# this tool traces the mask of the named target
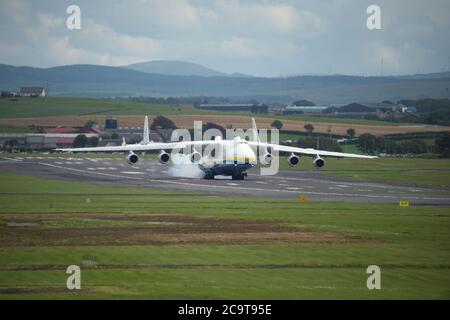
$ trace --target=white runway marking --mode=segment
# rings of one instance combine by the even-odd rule
[[[301,190],[301,188],[293,187],[290,187],[286,189],[290,190]]]
[[[129,174],[133,175],[140,174],[144,175],[145,174],[144,172],[132,171],[122,171],[119,173],[125,174]]]
[[[97,170],[95,168],[89,167],[88,166],[87,170]]]
[[[236,183],[226,183],[227,185],[232,186],[240,186],[240,184]]]
[[[2,159],[6,159],[12,161],[20,162],[23,161],[18,159],[6,157]]]
[[[59,165],[65,164],[62,162],[56,161],[55,163]]]
[[[263,181],[256,181],[256,184],[267,184],[267,182]]]

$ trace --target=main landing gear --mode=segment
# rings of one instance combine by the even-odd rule
[[[247,173],[245,172],[241,172],[239,171],[232,174],[232,180],[244,180],[246,176],[247,178]]]

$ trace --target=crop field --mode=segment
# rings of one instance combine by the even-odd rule
[[[293,200],[241,198],[237,199],[146,189],[102,187],[79,183],[42,179],[0,172],[0,299],[89,299],[93,298],[132,299],[228,299],[236,298],[255,299],[355,298],[364,299],[450,299],[450,211],[444,207],[417,206],[403,207],[392,205],[321,202],[297,202]],[[81,290],[69,291],[66,287],[66,267],[72,264],[81,266]],[[368,290],[366,268],[373,263],[381,267],[381,290]]]
[[[0,99],[0,128],[9,128],[8,132],[22,132],[23,128],[31,125],[42,126],[82,126],[88,120],[94,120],[102,124],[107,116],[115,116],[118,120],[120,126],[142,126],[143,116],[167,115],[179,128],[192,128],[195,120],[206,122],[213,122],[225,126],[230,125],[234,128],[248,129],[251,125],[251,115],[202,110],[183,106],[159,105],[128,101],[120,101],[101,99],[75,98],[26,98]],[[346,135],[347,129],[352,128],[356,130],[356,134],[369,133],[376,135],[409,133],[414,132],[433,132],[450,131],[450,127],[400,124],[357,119],[329,118],[306,116],[279,116],[268,115],[255,117],[260,128],[269,129],[274,119],[282,119],[284,125],[282,129],[294,131],[305,132],[304,124],[313,124],[315,132],[328,133],[330,129],[333,134]]]

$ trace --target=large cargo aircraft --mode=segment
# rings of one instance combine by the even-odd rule
[[[232,139],[225,140],[218,136],[212,140],[190,141],[182,141],[166,143],[162,143],[149,141],[149,135],[148,118],[146,115],[144,123],[143,139],[140,143],[132,144],[128,144],[125,142],[120,146],[91,147],[79,148],[56,149],[57,151],[70,152],[125,152],[129,154],[126,157],[127,162],[132,165],[136,164],[139,158],[137,153],[149,151],[159,150],[158,159],[161,164],[169,164],[174,153],[170,154],[165,150],[176,150],[176,151],[189,149],[187,156],[189,156],[190,162],[198,166],[204,173],[204,179],[214,179],[214,177],[220,175],[231,176],[233,180],[243,180],[247,175],[247,170],[257,165],[257,150],[259,150],[260,158],[260,163],[264,165],[270,165],[274,158],[273,153],[284,152],[289,154],[287,161],[290,166],[295,166],[300,164],[300,155],[312,157],[314,165],[319,168],[325,165],[324,157],[329,157],[342,158],[346,157],[371,159],[377,157],[373,156],[337,152],[325,151],[309,148],[302,148],[269,143],[260,141],[260,139],[254,118],[252,120],[251,142],[237,136]],[[206,146],[212,146],[215,154],[202,155],[197,149],[201,149]],[[175,161],[173,165],[178,165]]]

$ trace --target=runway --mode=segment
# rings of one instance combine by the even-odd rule
[[[318,171],[313,172],[297,170],[280,171],[277,175],[269,176],[261,176],[258,169],[249,169],[247,179],[243,181],[234,181],[227,177],[218,177],[214,180],[209,180],[175,177],[170,172],[170,166],[160,164],[154,160],[140,160],[138,165],[130,166],[124,159],[104,158],[37,157],[11,157],[0,158],[0,171],[34,176],[44,178],[83,182],[102,185],[121,187],[154,188],[177,191],[181,191],[228,197],[251,197],[297,199],[300,195],[307,196],[310,201],[374,202],[379,203],[397,203],[402,200],[407,200],[413,204],[431,204],[450,205],[450,190],[389,184],[385,183],[364,182],[328,176]]]

